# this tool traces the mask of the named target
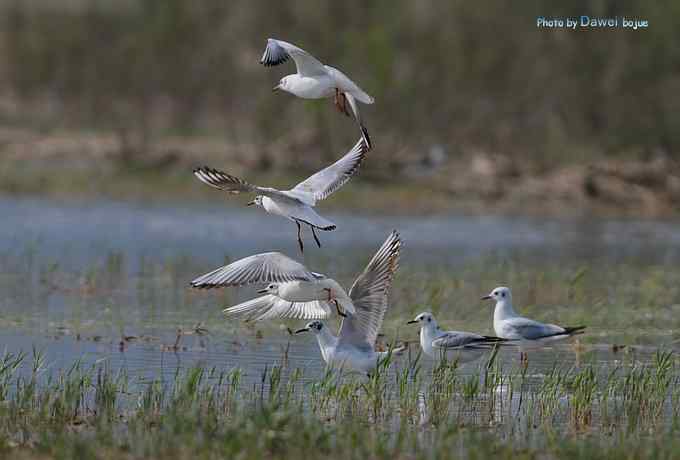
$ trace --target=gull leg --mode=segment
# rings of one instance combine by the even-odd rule
[[[304,247],[303,242],[301,238],[301,226],[299,222],[297,221],[295,221],[297,226],[297,237],[299,245],[302,254],[304,251]]]
[[[328,294],[328,299],[326,299],[330,302],[332,299],[332,292],[331,288],[324,288],[323,290],[327,292]]]
[[[339,111],[347,116],[351,116],[347,108],[347,103],[345,95],[336,87],[334,98],[334,104]]]
[[[318,238],[316,233],[315,232],[315,228],[312,226],[310,226],[311,230],[312,230],[313,236],[319,248],[321,248],[321,244]]]
[[[339,99],[339,93],[340,95],[338,88],[336,88],[335,91],[334,98],[333,103],[334,101],[334,104],[339,111],[341,111]]]

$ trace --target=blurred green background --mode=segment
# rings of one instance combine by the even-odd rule
[[[385,184],[403,191],[403,211],[441,211],[457,204],[468,210],[532,208],[539,213],[559,207],[584,212],[666,215],[677,213],[680,194],[680,172],[677,165],[680,133],[680,1],[509,1],[351,0],[342,2],[238,0],[0,0],[0,188],[3,192],[148,198],[151,187],[163,196],[198,193],[188,170],[201,162],[252,178],[285,183],[317,168],[346,152],[359,135],[353,123],[337,113],[329,101],[304,101],[285,94],[271,94],[271,87],[284,75],[295,72],[292,62],[269,70],[258,63],[268,36],[290,41],[344,71],[377,100],[374,105],[361,107],[376,147],[363,168],[359,187],[339,203],[362,201],[364,208],[384,206],[385,202],[364,203],[360,194]],[[536,28],[536,17],[577,17],[584,14],[594,17],[626,16],[650,21],[646,30],[553,30]],[[423,209],[423,190],[429,198]]]

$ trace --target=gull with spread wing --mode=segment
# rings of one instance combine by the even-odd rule
[[[312,55],[296,46],[285,41],[269,38],[260,63],[266,66],[273,66],[278,65],[292,58],[296,65],[297,73],[283,77],[273,90],[283,90],[301,98],[312,99],[317,99],[333,97],[335,105],[341,113],[350,116],[350,111],[359,126],[367,146],[371,149],[371,142],[366,128],[360,116],[357,101],[367,104],[374,104],[374,98],[370,96],[338,69],[323,64]]]
[[[395,272],[398,268],[401,241],[398,233],[394,230],[386,240],[363,272],[355,281],[348,294],[352,301],[356,312],[346,315],[342,320],[338,336],[333,335],[326,324],[320,321],[312,321],[303,328],[296,331],[296,333],[311,332],[316,336],[323,358],[328,366],[337,369],[346,367],[360,372],[369,373],[376,368],[377,364],[390,353],[375,351],[376,340],[389,304],[388,301],[389,293]]]
[[[542,347],[549,343],[565,339],[577,334],[583,333],[586,326],[565,327],[552,324],[543,323],[519,316],[513,308],[511,290],[507,287],[497,287],[489,294],[483,297],[482,300],[495,300],[495,305],[493,325],[497,336],[506,339],[517,340],[520,347],[522,361],[527,361],[527,356],[524,350]]]
[[[490,350],[495,346],[508,340],[498,337],[486,336],[468,332],[452,331],[443,331],[438,325],[432,313],[425,312],[418,315],[406,324],[420,324],[420,344],[424,353],[430,357],[436,359],[443,357],[457,360],[460,364],[476,360],[485,352]]]
[[[265,288],[258,291],[262,296],[225,309],[224,312],[231,315],[242,315],[248,320],[260,320],[278,318],[318,319],[330,316],[333,304],[340,316],[356,312],[351,298],[336,281],[322,274],[310,271],[302,264],[278,252],[268,252],[247,257],[212,271],[195,279],[190,283],[192,287],[200,289],[240,286],[252,284],[268,284]]]
[[[358,170],[368,150],[366,143],[361,138],[351,150],[336,162],[311,176],[291,189],[284,191],[269,187],[262,187],[251,184],[242,179],[214,169],[206,167],[197,168],[192,172],[199,180],[210,186],[233,194],[244,193],[256,193],[256,198],[247,204],[261,206],[268,213],[281,216],[291,220],[297,225],[297,235],[300,251],[305,251],[301,236],[301,225],[304,224],[310,227],[317,245],[322,247],[315,230],[332,231],[337,226],[329,220],[321,216],[313,209],[317,202],[326,198],[345,184]]]

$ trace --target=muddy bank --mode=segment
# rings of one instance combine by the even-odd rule
[[[507,157],[477,154],[462,162],[453,162],[446,166],[450,180],[439,177],[448,193],[462,197],[476,197],[490,206],[506,209],[526,210],[530,213],[545,211],[552,214],[571,213],[587,213],[652,217],[675,216],[680,210],[680,169],[678,163],[663,155],[657,156],[649,161],[598,159],[580,164],[569,164],[555,167],[543,172],[534,172],[532,165],[520,166]]]

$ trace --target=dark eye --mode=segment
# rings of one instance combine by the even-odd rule
[[[498,295],[498,292],[493,292],[493,295],[496,296]]]

